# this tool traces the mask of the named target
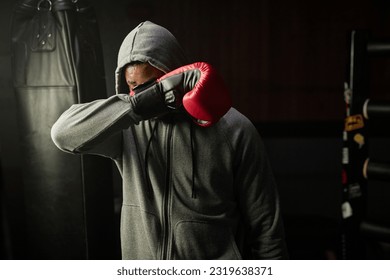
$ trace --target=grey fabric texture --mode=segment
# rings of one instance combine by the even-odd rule
[[[249,119],[233,108],[214,125],[207,128],[197,126],[182,110],[157,119],[143,121],[134,113],[129,95],[120,93],[108,98],[83,104],[76,104],[64,112],[52,128],[52,139],[60,149],[67,152],[96,154],[111,158],[116,164],[123,180],[123,202],[121,216],[121,246],[123,259],[286,259],[287,254],[277,189],[261,137]],[[167,72],[187,63],[179,45],[172,35],[163,28],[150,22],[145,22],[136,27],[124,40],[118,55],[118,71],[130,61],[143,59]]]
[[[123,41],[118,54],[117,67],[115,72],[116,88],[116,93],[124,93],[121,85],[123,85],[123,67],[127,64],[136,61],[147,62],[165,73],[169,72],[179,67],[189,63],[189,62],[182,48],[170,31],[163,27],[148,21],[146,21],[141,23],[127,35]]]

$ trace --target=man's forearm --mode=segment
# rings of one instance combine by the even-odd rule
[[[104,141],[121,130],[127,128],[132,124],[137,124],[140,119],[132,110],[132,106],[127,95],[116,95],[109,98],[95,101],[88,103],[73,105],[63,113],[53,126],[51,130],[51,134],[53,141],[60,150],[74,153],[84,151],[92,146],[91,143],[96,145]]]

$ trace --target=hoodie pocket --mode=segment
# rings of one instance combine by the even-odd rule
[[[140,206],[130,205],[124,205],[122,206],[121,227],[121,237],[122,259],[156,259],[156,254],[158,241],[158,237],[160,234],[160,228],[158,222],[158,220],[154,214],[141,210]]]
[[[203,221],[181,221],[176,224],[174,232],[174,250],[173,254],[175,259],[229,259],[233,260],[242,259],[234,239],[234,237],[230,228],[226,226]]]

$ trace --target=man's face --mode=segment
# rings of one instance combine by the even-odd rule
[[[152,66],[148,63],[143,63],[141,64],[137,64],[128,66],[125,71],[125,77],[127,84],[129,87],[129,91],[131,91],[136,87],[144,83],[158,78],[165,74],[164,73],[156,68]]]

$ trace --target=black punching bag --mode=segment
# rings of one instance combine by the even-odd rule
[[[25,255],[20,257],[27,259],[111,259],[115,254],[115,243],[112,177],[112,166],[110,160],[94,156],[78,156],[65,153],[59,150],[53,143],[50,136],[51,127],[61,114],[73,104],[90,101],[106,97],[106,91],[103,61],[98,26],[93,9],[88,2],[81,0],[19,0],[15,7],[12,20],[12,33],[13,77],[19,123],[22,172],[24,187],[24,197],[25,219]]]

